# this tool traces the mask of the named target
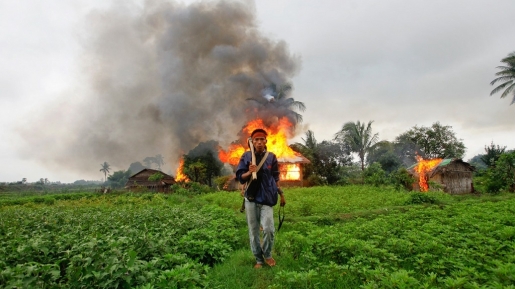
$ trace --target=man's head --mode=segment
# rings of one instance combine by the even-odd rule
[[[251,134],[252,142],[257,152],[261,152],[265,150],[266,146],[267,138],[267,132],[263,129],[255,129]]]

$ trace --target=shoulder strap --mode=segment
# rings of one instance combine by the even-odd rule
[[[257,167],[257,170],[255,171],[259,171],[267,158],[269,154],[269,151],[266,151],[265,155],[263,157]],[[249,185],[252,180],[252,178],[248,178],[250,179],[245,183],[245,190],[247,189]]]
[[[265,155],[263,157],[257,167],[257,170],[255,171],[259,171],[267,158],[269,154],[269,151],[266,151]]]

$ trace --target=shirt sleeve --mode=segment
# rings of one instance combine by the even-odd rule
[[[250,160],[248,158],[246,153],[244,153],[241,157],[239,163],[237,167],[236,173],[236,177],[241,184],[247,183],[246,182],[246,180],[243,180],[241,175],[249,171]]]

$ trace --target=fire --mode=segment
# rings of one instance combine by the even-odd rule
[[[237,165],[241,156],[245,151],[244,147],[238,144],[231,144],[227,152],[226,152],[222,149],[219,150],[219,158],[223,163],[227,163],[235,165]]]
[[[188,177],[183,173],[184,161],[185,160],[181,158],[179,165],[176,172],[176,176],[175,180],[178,182],[188,182],[190,181]]]
[[[267,141],[267,149],[275,154],[279,158],[295,157],[298,154],[288,146],[287,139],[287,133],[291,130],[293,126],[287,118],[284,117],[279,120],[277,125],[271,127],[265,126],[263,119],[256,119],[248,122],[242,130],[243,134],[249,136],[253,130],[260,128],[264,129],[268,132]],[[227,151],[220,149],[219,152],[219,157],[222,162],[231,164],[232,165],[237,165],[241,156],[247,149],[247,145],[244,146],[240,144],[231,144]]]
[[[414,169],[419,175],[419,182],[420,190],[423,192],[427,192],[429,187],[427,182],[428,180],[428,173],[441,163],[442,159],[439,158],[435,159],[425,160],[421,157],[420,156],[416,156],[416,158],[418,162]]]
[[[283,180],[299,180],[301,175],[300,167],[299,164],[281,164],[279,169],[280,171],[280,179]]]

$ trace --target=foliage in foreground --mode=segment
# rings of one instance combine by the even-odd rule
[[[185,193],[171,195],[153,194],[103,195],[75,200],[57,200],[51,204],[32,202],[0,208],[0,288],[88,288],[92,287],[115,288],[510,288],[515,280],[515,222],[512,217],[515,212],[515,196],[511,194],[479,196],[452,196],[437,192],[423,194],[400,192],[392,188],[380,188],[372,186],[348,186],[287,189],[286,221],[276,238],[275,255],[278,267],[252,270],[253,259],[248,247],[244,214],[237,212],[242,200],[237,191],[211,194]]]
[[[0,213],[0,287],[5,288],[92,288],[133,288],[152,285],[156,288],[193,288],[206,286],[205,277],[209,267],[225,259],[232,250],[237,240],[235,219],[230,211],[212,206],[206,206],[202,208],[178,206],[165,201],[162,195],[151,195],[148,202],[143,199],[120,196],[114,199],[100,198],[73,202],[69,205],[12,207],[4,208]]]
[[[265,268],[261,273],[247,273],[255,277],[234,288],[377,288],[512,288],[515,281],[515,222],[513,218],[515,199],[511,199],[495,202],[481,202],[471,199],[442,206],[411,206],[383,213],[350,220],[346,222],[325,226],[308,222],[289,223],[289,231],[279,233],[274,252],[279,265],[273,269]],[[209,275],[213,288],[227,288],[222,283],[238,276],[228,276],[229,268],[220,263]]]

